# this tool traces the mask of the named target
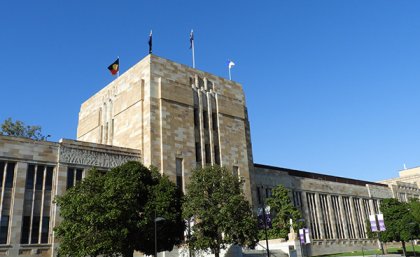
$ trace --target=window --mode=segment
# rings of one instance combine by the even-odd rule
[[[50,210],[52,199],[51,194],[53,178],[53,173],[54,167],[50,166],[29,164],[28,167],[26,176],[24,200],[21,234],[21,244],[35,244],[48,243],[49,232],[50,228]]]
[[[71,188],[72,187],[78,182],[82,180],[83,174],[83,169],[76,168],[72,167],[69,167],[67,171],[67,189]]]
[[[293,191],[293,202],[295,207],[301,207],[301,192],[299,191]]]
[[[7,244],[7,236],[8,232],[9,216],[7,215],[3,215],[1,216],[0,227],[0,244]]]
[[[214,112],[212,114],[212,122],[213,130],[218,130],[218,125],[217,114],[218,113]]]
[[[197,127],[199,127],[199,113],[198,106],[194,108],[194,125]]]
[[[220,146],[216,145],[214,147],[214,153],[215,157],[214,155],[215,159],[215,164],[220,165],[220,156],[219,147]]]
[[[177,187],[181,190],[183,190],[183,159],[181,158],[176,158],[176,183]]]
[[[257,196],[258,204],[262,204],[261,191],[260,193],[261,188],[257,186]]]
[[[195,143],[196,157],[196,162],[201,164],[201,147],[199,142],[197,142]]]
[[[266,198],[268,198],[272,196],[272,189],[270,188],[266,188]]]
[[[209,128],[209,124],[208,113],[207,111],[203,111],[203,123],[204,123],[203,125],[205,129],[208,129]]]
[[[0,173],[1,177],[0,178],[1,182],[0,183],[0,191],[3,191],[3,194],[0,194],[0,201],[1,205],[0,216],[0,244],[7,244],[8,238],[8,233],[10,217],[10,213],[12,198],[12,191],[14,184],[14,176],[16,163],[12,162],[0,161]],[[4,185],[3,183],[4,180]]]
[[[237,166],[233,166],[232,169],[232,175],[237,178],[239,177],[239,167]]]
[[[210,144],[205,144],[205,153],[206,163],[209,164],[211,163],[211,157],[210,148]]]

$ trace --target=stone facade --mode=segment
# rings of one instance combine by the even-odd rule
[[[78,172],[74,179],[80,180],[87,169],[94,167],[101,170],[106,170],[131,160],[141,160],[140,150],[69,140],[62,140],[58,142],[37,141],[21,138],[0,136],[0,170],[2,185],[0,209],[1,213],[0,242],[0,255],[15,256],[55,256],[56,242],[52,229],[59,221],[59,211],[53,201],[55,195],[61,195],[73,180],[69,182],[69,173],[77,170]]]
[[[252,166],[252,153],[249,140],[249,131],[244,94],[241,85],[229,80],[201,71],[153,55],[149,55],[103,89],[83,103],[79,115],[79,123],[77,136],[78,140],[128,147],[141,150],[142,154],[142,161],[146,166],[151,165],[155,166],[175,181],[177,174],[176,164],[178,159],[182,164],[183,190],[188,180],[191,171],[198,165],[216,164],[228,167],[238,172],[245,182],[245,194],[251,202],[250,170]]]
[[[253,178],[257,193],[257,200],[256,204],[262,206],[266,198],[270,196],[273,188],[280,184],[289,189],[291,198],[294,204],[302,213],[309,231],[312,243],[305,248],[311,255],[315,255],[345,251],[360,250],[361,247],[370,248],[378,247],[376,242],[367,238],[366,224],[370,214],[380,213],[379,208],[381,199],[392,197],[392,192],[386,184],[358,180],[290,169],[255,164]]]
[[[381,199],[392,197],[405,201],[413,197],[419,198],[420,168],[401,171],[399,178],[378,183],[258,164],[253,163],[251,136],[244,93],[241,84],[149,54],[142,60],[82,104],[80,109],[77,136],[78,141],[64,139],[59,142],[36,141],[20,138],[0,136],[0,190],[0,255],[17,256],[56,256],[57,242],[51,229],[60,222],[58,207],[53,203],[54,196],[63,194],[67,189],[83,178],[86,170],[92,167],[105,171],[129,160],[139,160],[147,166],[152,165],[171,178],[184,191],[192,170],[198,166],[211,165],[220,165],[231,169],[234,175],[244,180],[244,193],[255,209],[262,206],[274,187],[281,184],[290,190],[290,196],[296,207],[300,209],[310,230],[312,242],[305,251],[312,254],[320,254],[374,247],[376,242],[367,239],[365,225],[369,214],[379,213]],[[177,255],[177,252],[171,252],[168,256]]]

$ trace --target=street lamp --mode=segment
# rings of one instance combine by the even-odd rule
[[[414,255],[416,257],[416,251],[414,247],[413,240],[413,232],[414,234],[412,227],[413,229],[416,224],[415,222],[411,222],[407,224],[411,225],[410,226],[410,230],[411,242]]]
[[[154,226],[154,230],[155,234],[154,232],[155,236],[154,234],[155,238],[154,237],[155,241],[154,239],[155,242],[155,257],[157,257],[157,222],[166,220],[162,217],[156,217],[156,211],[155,213]]]

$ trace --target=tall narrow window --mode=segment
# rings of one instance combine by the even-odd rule
[[[205,152],[206,164],[210,164],[211,162],[211,157],[210,148],[210,144],[206,143],[205,146]]]
[[[201,160],[202,162],[201,155],[201,147],[199,142],[196,142],[195,144],[196,160],[197,164],[200,164],[201,166]]]
[[[214,155],[215,160],[215,164],[220,165],[220,153],[219,146],[215,144],[214,147],[214,151],[215,157]]]
[[[219,165],[221,164],[220,157],[219,135],[218,130],[218,121],[217,108],[217,104],[215,96],[212,94],[210,94],[211,112],[211,120],[213,137],[214,153],[214,160],[215,164]]]
[[[28,164],[25,186],[24,203],[21,233],[21,244],[41,244],[48,243],[48,238],[50,226],[51,195],[54,167],[50,166]]]
[[[301,206],[301,192],[299,191],[293,191],[293,202],[295,207],[300,208]]]
[[[3,182],[0,182],[0,191],[5,192],[0,197],[1,197],[0,201],[1,205],[0,216],[0,244],[7,244],[8,238],[8,232],[9,226],[11,205],[12,199],[12,189],[14,185],[14,179],[15,167],[16,163],[10,162],[0,161],[0,176],[1,174],[0,180]],[[4,180],[4,185],[3,183]]]
[[[200,104],[199,94],[197,90],[193,89],[193,93],[194,107],[193,111],[194,123],[194,131],[195,145],[195,149],[196,161],[197,167],[201,167],[202,163],[201,142],[201,132],[200,125],[199,102]]]
[[[181,158],[176,158],[176,183],[177,187],[181,190],[183,190],[183,159]]]
[[[262,199],[260,189],[261,191],[261,188],[257,186],[256,190],[257,188],[257,196],[258,204],[262,204]]]
[[[205,109],[203,112],[203,121],[204,129],[208,129],[209,128],[209,124],[208,113]]]
[[[232,169],[232,175],[237,178],[239,177],[239,167],[237,166],[233,166]]]
[[[266,198],[270,198],[272,195],[272,189],[270,188],[266,188]]]

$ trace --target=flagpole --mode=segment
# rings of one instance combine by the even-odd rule
[[[190,38],[191,42],[192,56],[193,68],[195,68],[195,54],[194,43],[194,39],[193,30],[191,30]]]
[[[192,54],[193,68],[195,68],[195,60],[194,45],[194,39],[192,42]]]

